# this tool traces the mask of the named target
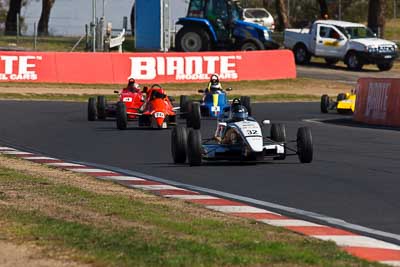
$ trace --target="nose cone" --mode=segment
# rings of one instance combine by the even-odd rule
[[[159,128],[162,128],[164,122],[164,118],[160,117],[156,118],[155,118],[157,125]]]

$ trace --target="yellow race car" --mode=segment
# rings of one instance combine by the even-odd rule
[[[328,113],[329,110],[333,110],[336,109],[338,113],[343,114],[349,114],[354,113],[356,100],[356,94],[353,90],[349,93],[342,93],[338,94],[336,101],[331,100],[328,95],[322,95],[321,98],[321,112],[324,113]]]

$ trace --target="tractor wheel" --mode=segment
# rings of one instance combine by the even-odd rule
[[[106,101],[105,96],[98,96],[97,99],[97,105],[98,119],[103,120],[107,119],[106,118]]]
[[[208,33],[204,30],[200,28],[194,28],[184,27],[179,30],[176,36],[175,42],[175,46],[177,51],[186,52],[190,52],[209,51],[211,48],[211,44],[210,46],[211,41]]]
[[[184,163],[186,162],[187,152],[187,133],[186,128],[180,125],[177,126],[172,129],[171,140],[171,150],[174,163]]]
[[[249,51],[264,50],[264,46],[260,41],[256,40],[250,40],[252,41],[247,41],[243,42],[240,46],[240,50],[243,51]]]
[[[201,141],[202,143],[200,130],[191,129],[188,136],[188,152],[187,150],[188,160],[190,166],[200,166],[202,162],[202,146]]]
[[[302,127],[298,129],[297,136],[297,152],[299,159],[301,163],[308,163],[312,162],[313,158],[313,147],[312,136],[310,128],[306,127]]]
[[[241,104],[247,109],[249,116],[253,115],[252,114],[251,104],[250,97],[248,96],[241,96],[240,99]]]
[[[329,106],[330,104],[330,100],[328,95],[322,95],[321,97],[321,101],[320,105],[321,113],[328,113]]]
[[[94,97],[90,97],[88,101],[88,121],[95,121],[97,116],[96,99]]]
[[[186,119],[187,114],[186,113],[188,109],[189,97],[185,95],[181,95],[180,98],[180,113],[181,111],[180,118],[184,119],[185,117]]]
[[[117,105],[116,122],[117,128],[120,130],[125,130],[127,127],[127,118],[126,107],[124,103],[122,102],[118,102]]]
[[[189,107],[189,108],[186,120],[187,120],[187,127],[190,127],[194,129],[200,129],[201,125],[201,118],[200,107],[200,103],[196,102],[190,102]]]

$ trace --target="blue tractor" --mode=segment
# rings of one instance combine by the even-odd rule
[[[176,51],[193,52],[219,50],[243,50],[241,51],[256,50],[275,49],[279,48],[279,44],[272,40],[271,35],[271,31],[266,27],[253,23],[246,22],[242,20],[242,10],[238,1],[226,0],[191,0],[189,6],[187,16],[178,20],[177,24],[182,26],[176,35],[175,40],[175,47]]]

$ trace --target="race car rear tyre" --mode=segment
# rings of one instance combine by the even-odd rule
[[[278,123],[273,123],[270,130],[271,132],[271,138],[273,141],[280,142],[286,142],[286,128],[284,124]]]
[[[337,102],[341,101],[346,99],[346,94],[344,93],[339,93],[337,96]]]
[[[312,162],[313,158],[313,147],[312,136],[310,128],[306,127],[300,127],[297,132],[297,152],[299,159],[301,163],[308,163]]]
[[[171,138],[171,150],[174,163],[184,163],[186,162],[187,154],[187,133],[186,128],[180,125],[178,125],[172,129]]]
[[[188,148],[187,152],[188,160],[190,166],[200,166],[202,162],[202,146],[201,142],[202,142],[200,130],[191,129],[188,136]]]
[[[180,113],[181,111],[180,118],[184,119],[185,117],[186,119],[187,114],[186,114],[188,107],[189,100],[188,96],[184,95],[181,95],[180,98]]]
[[[189,106],[189,110],[187,116],[187,127],[190,127],[194,129],[200,129],[201,125],[201,118],[200,107],[200,103],[196,102],[190,102]]]
[[[127,121],[126,107],[124,103],[122,102],[118,102],[117,105],[116,123],[118,129],[121,130],[125,130],[127,127]]]
[[[250,97],[248,96],[241,96],[240,99],[241,104],[245,107],[246,107],[247,111],[248,111],[248,115],[250,116],[252,115],[251,104]]]
[[[97,116],[96,99],[94,97],[90,97],[88,101],[88,121],[95,121]]]
[[[321,97],[321,101],[320,105],[321,113],[328,113],[328,109],[330,104],[330,100],[328,95],[322,95]]]
[[[97,111],[98,119],[103,120],[107,119],[106,118],[106,101],[105,96],[98,96],[97,99]]]

